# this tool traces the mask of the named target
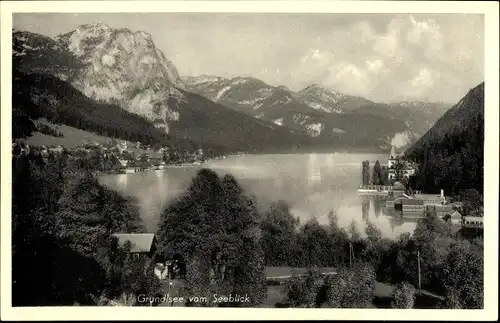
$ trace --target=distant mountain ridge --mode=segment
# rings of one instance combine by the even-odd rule
[[[403,148],[415,142],[417,138],[428,130],[432,125],[451,105],[439,103],[413,102],[408,101],[394,104],[379,103],[360,97],[343,94],[317,84],[310,85],[299,91],[295,92],[284,86],[274,87],[254,78],[242,77],[227,78],[208,75],[200,76],[186,76],[182,78],[188,90],[220,103],[238,111],[241,111],[260,119],[269,121],[279,125],[305,131],[312,137],[319,137],[336,142],[345,142],[342,136],[357,136],[370,135],[367,140],[371,142],[375,139],[381,147],[393,145]]]

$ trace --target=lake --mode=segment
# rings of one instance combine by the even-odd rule
[[[393,238],[404,232],[413,232],[417,222],[403,222],[387,214],[383,197],[358,195],[357,189],[361,181],[361,162],[369,159],[371,168],[378,159],[382,165],[387,163],[387,156],[366,154],[332,153],[330,154],[288,154],[231,156],[222,160],[212,160],[201,166],[174,167],[159,171],[144,172],[131,174],[105,175],[99,178],[102,183],[128,196],[135,197],[138,201],[141,214],[149,231],[156,232],[159,221],[159,215],[168,202],[183,192],[189,185],[193,177],[201,167],[212,169],[221,175],[231,173],[248,194],[256,197],[259,207],[263,208],[271,201],[283,200],[290,206],[292,213],[304,222],[315,216],[320,223],[328,223],[327,213],[332,209],[338,214],[339,226],[348,227],[352,220],[356,220],[359,230],[363,233],[367,221],[374,223],[386,237]]]

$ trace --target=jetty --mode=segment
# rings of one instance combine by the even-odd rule
[[[384,195],[384,196],[388,195],[391,190],[392,192],[392,186],[388,185],[360,185],[358,189],[358,193],[364,195]]]

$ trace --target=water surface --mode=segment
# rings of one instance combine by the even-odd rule
[[[233,175],[244,189],[250,194],[255,196],[261,207],[272,201],[283,200],[290,206],[292,213],[304,222],[313,217],[317,218],[320,223],[328,223],[327,213],[332,209],[338,214],[339,225],[346,227],[355,219],[361,232],[366,226],[366,221],[370,221],[379,227],[386,237],[395,238],[401,233],[413,231],[417,222],[401,222],[386,212],[384,200],[380,197],[359,195],[357,189],[361,181],[361,162],[369,159],[371,168],[378,159],[382,164],[387,163],[387,157],[378,155],[338,153],[330,154],[291,154],[231,156],[223,160],[211,160],[203,166],[211,169],[222,175],[229,173]],[[169,201],[183,192],[189,185],[193,177],[202,166],[171,168],[164,170],[131,174],[107,175],[100,177],[101,182],[127,195],[137,198],[141,214],[149,231],[156,231],[161,211]]]

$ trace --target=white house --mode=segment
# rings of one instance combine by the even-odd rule
[[[155,276],[159,279],[161,280],[165,280],[168,277],[169,273],[168,266],[162,263],[158,263],[155,265],[154,272]]]

